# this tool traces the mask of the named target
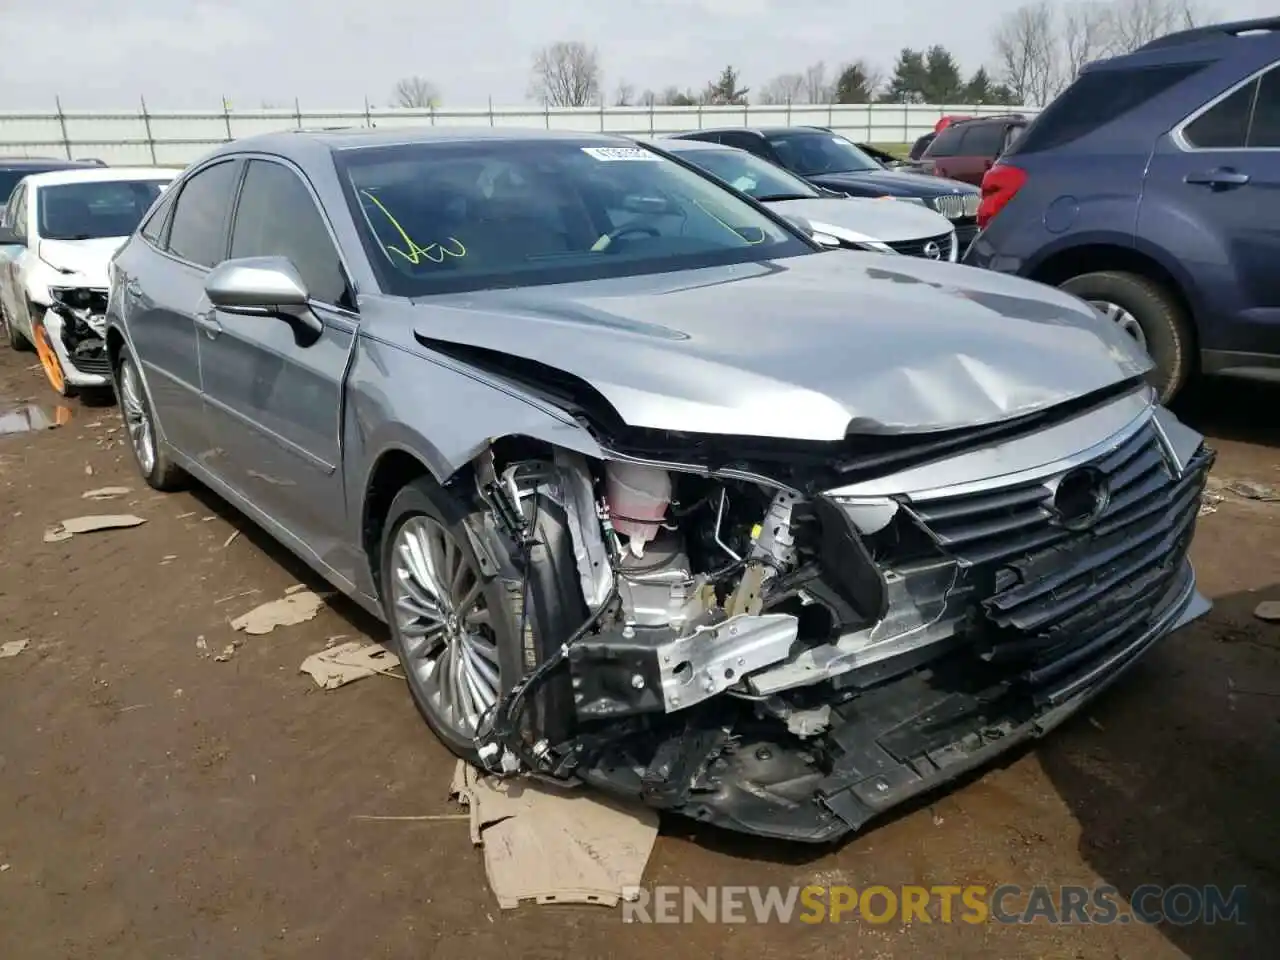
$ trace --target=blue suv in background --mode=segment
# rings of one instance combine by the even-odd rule
[[[1279,17],[1193,29],[1165,36],[1127,55],[1093,63],[1033,121],[984,178],[978,220],[981,230],[964,257],[966,263],[1054,284],[1090,302],[1135,337],[1156,361],[1153,382],[1166,403],[1195,371],[1280,381],[1280,21]]]

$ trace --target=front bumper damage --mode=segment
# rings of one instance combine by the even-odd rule
[[[110,385],[110,365],[105,342],[105,319],[108,291],[102,289],[78,288],[54,288],[50,290],[51,302],[40,321],[48,333],[48,341],[56,356],[66,382],[71,386],[83,388],[104,387]]]
[[[528,766],[706,822],[751,834],[809,842],[831,841],[859,829],[880,814],[1050,732],[1121,676],[1162,638],[1209,611],[1188,558],[1202,490],[1215,457],[1199,436],[1135,393],[1033,434],[984,445],[816,496],[822,532],[817,575],[804,580],[804,567],[776,578],[794,586],[795,612],[743,611],[734,605],[742,586],[725,605],[726,618],[691,628],[684,611],[698,606],[684,579],[659,572],[622,578],[632,621],[576,635],[563,646],[577,719],[585,733],[555,749],[537,743]],[[587,544],[579,553],[584,592],[601,611],[603,592],[590,576],[595,552]],[[837,628],[824,638],[804,626],[809,611],[835,609]],[[780,493],[758,530],[781,530],[772,521],[801,505]],[[575,538],[588,528],[590,500],[578,502]],[[499,752],[480,737],[481,757]],[[858,624],[856,610],[876,612]],[[1073,447],[1065,437],[1092,439]],[[660,555],[646,569],[663,570]]]

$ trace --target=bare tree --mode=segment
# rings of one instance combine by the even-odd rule
[[[1148,42],[1166,34],[1200,25],[1205,22],[1206,16],[1194,0],[1115,0],[1110,5],[1110,44],[1112,53],[1119,54],[1130,52]]]
[[[440,100],[439,90],[430,82],[419,75],[398,80],[393,90],[393,105],[404,108],[423,109],[438,107]]]
[[[994,44],[1000,80],[1009,87],[1017,100],[1025,104],[1044,105],[1059,88],[1060,63],[1054,30],[1053,9],[1048,0],[1037,0],[1003,16],[995,36]]]
[[[834,94],[834,86],[828,79],[824,61],[818,61],[805,69],[805,94],[808,104],[819,104],[830,103]]]
[[[530,92],[540,102],[547,106],[560,106],[577,107],[591,105],[600,101],[601,71],[597,49],[579,41],[559,41],[541,49],[534,55]]]
[[[645,89],[640,95],[638,101],[639,106],[652,107],[659,102],[658,95],[651,89]]]
[[[1061,87],[1072,82],[1086,64],[1109,54],[1112,42],[1112,5],[1091,0],[1068,4],[1064,9],[1059,31],[1062,43],[1063,64],[1057,79],[1057,86]],[[1061,91],[1054,89],[1054,94]]]
[[[632,85],[624,81],[620,81],[615,90],[614,95],[614,105],[619,106],[631,106],[635,98],[635,91]]]
[[[758,95],[760,104],[787,104],[799,102],[805,87],[805,78],[803,74],[795,73],[786,73],[777,76],[770,80],[761,90]]]

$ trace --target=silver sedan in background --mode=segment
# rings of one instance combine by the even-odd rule
[[[496,773],[574,780],[732,829],[811,842],[857,830],[878,813],[1055,727],[1171,631],[1207,610],[1186,556],[1212,452],[1151,396],[1148,361],[1124,335],[1071,295],[1027,281],[926,258],[828,252],[778,214],[672,155],[605,135],[444,128],[285,133],[231,142],[190,166],[113,260],[106,340],[133,453],[147,483],[167,490],[192,477],[217,491],[359,604],[386,621],[418,710],[445,745]]]
[[[684,160],[804,226],[821,243],[827,246],[884,253],[891,253],[957,262],[960,252],[955,229],[949,221],[914,198],[871,198],[851,197],[818,188],[781,167],[736,147],[694,140],[661,139],[653,145]]]

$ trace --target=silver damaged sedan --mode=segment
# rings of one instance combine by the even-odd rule
[[[1208,610],[1186,557],[1213,452],[1156,401],[1144,379],[1151,362],[1081,300],[1045,286],[945,262],[823,249],[782,216],[671,155],[604,135],[441,129],[280,133],[229,143],[190,167],[160,199],[112,263],[107,344],[137,466],[162,491],[191,477],[217,491],[359,604],[385,620],[421,715],[447,747],[497,773],[568,779],[739,831],[812,842],[855,831],[881,812],[1058,725],[1172,631]]]

